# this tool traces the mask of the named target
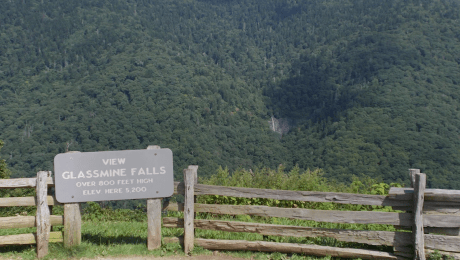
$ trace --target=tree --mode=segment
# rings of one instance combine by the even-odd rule
[[[5,160],[1,160],[0,158],[0,179],[4,179],[9,178],[10,175],[10,171],[6,168],[6,164]],[[0,139],[0,149],[1,149],[4,143]]]

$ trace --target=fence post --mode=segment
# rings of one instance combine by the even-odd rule
[[[48,254],[48,245],[50,233],[51,226],[50,221],[50,212],[48,207],[47,196],[47,190],[48,192],[47,183],[48,175],[50,175],[50,172],[44,171],[37,172],[36,195],[37,208],[36,219],[37,233],[36,237],[37,247],[37,257],[42,258]]]
[[[415,175],[420,173],[420,169],[409,169],[409,174],[411,185],[411,186],[409,187],[414,188],[415,182]]]
[[[68,203],[64,205],[64,246],[69,247],[76,246],[81,244],[81,203]],[[81,153],[78,151],[71,151],[67,153]]]
[[[413,198],[414,204],[414,211],[413,209],[414,219],[413,231],[414,241],[414,260],[425,260],[424,240],[423,211],[424,197],[426,182],[426,175],[423,173],[415,173],[414,192]]]
[[[153,250],[161,247],[161,211],[162,207],[161,203],[162,199],[160,198],[155,198],[151,199],[147,199],[147,206],[148,228],[148,235],[147,244],[148,250]],[[156,149],[160,149],[160,146],[153,145],[149,145],[146,150]]]
[[[184,201],[184,250],[185,254],[189,253],[193,250],[194,244],[194,185],[196,181],[195,179],[196,169],[193,168],[183,169],[184,179],[185,198]]]
[[[198,179],[197,172],[199,166],[197,165],[190,165],[189,164],[188,169],[191,169],[193,173],[192,172],[194,180],[194,184],[197,184],[198,183]]]

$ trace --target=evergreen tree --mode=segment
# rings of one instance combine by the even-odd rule
[[[7,166],[5,161],[6,160],[0,159],[0,179],[5,179],[10,177],[10,172],[7,168]],[[0,151],[3,146],[4,142],[0,140]]]

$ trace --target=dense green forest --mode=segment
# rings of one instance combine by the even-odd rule
[[[0,154],[6,161],[13,177],[34,176],[38,170],[53,170],[53,157],[70,149],[82,152],[133,149],[144,149],[152,143],[173,150],[176,174],[190,164],[200,165],[199,174],[205,176],[215,174],[219,166],[245,169],[283,166],[289,170],[296,165],[302,169],[323,168],[325,176],[349,183],[354,175],[364,175],[390,182],[407,182],[407,168],[419,168],[428,175],[428,187],[460,189],[460,119],[459,115],[460,47],[459,0],[395,0],[384,1],[374,0],[302,0],[87,0],[75,1],[53,0],[4,1],[0,8],[0,138],[5,144]]]

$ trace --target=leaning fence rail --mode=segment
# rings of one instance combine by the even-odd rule
[[[424,252],[430,253],[437,249],[440,253],[460,258],[460,237],[458,233],[460,225],[460,191],[426,189],[420,193],[411,188],[391,188],[389,196],[306,191],[294,191],[215,186],[196,184],[190,170],[184,170],[184,183],[175,182],[175,193],[185,195],[185,204],[169,204],[168,210],[184,211],[185,220],[180,218],[163,218],[163,227],[184,228],[184,238],[164,238],[165,242],[182,241],[186,253],[196,244],[208,249],[217,250],[237,250],[270,251],[313,254],[323,256],[327,255],[339,257],[395,259],[402,257],[424,259]],[[407,212],[349,211],[317,210],[294,208],[282,208],[263,206],[202,204],[194,203],[190,198],[197,195],[218,195],[222,196],[317,202],[331,202],[345,204],[388,206]],[[256,241],[202,239],[194,238],[193,228],[234,232],[250,232],[265,235],[300,237],[329,237],[345,242],[354,242],[371,245],[390,246],[394,249],[392,253],[363,249],[341,248],[313,245]],[[416,227],[413,232],[352,230],[318,228],[229,221],[194,219],[192,212],[202,212],[231,215],[251,215],[269,217],[278,217],[336,223],[383,224],[398,226],[401,230]],[[419,211],[418,216],[414,201],[415,193],[419,198]],[[418,172],[415,174],[422,177],[418,183],[423,183],[423,175]]]
[[[14,235],[0,236],[0,246],[12,245],[37,244],[37,257],[42,259],[48,252],[48,242],[63,242],[62,232],[51,232],[51,226],[64,224],[64,216],[50,215],[50,211],[49,207],[58,204],[54,197],[48,195],[48,187],[53,187],[54,183],[50,172],[41,171],[37,173],[37,178],[4,179],[0,180],[0,189],[23,188],[36,188],[36,197],[24,197],[0,198],[0,207],[25,206],[37,206],[37,211],[36,216],[27,216],[5,217],[0,217],[0,228],[4,229],[9,228],[20,228],[37,227],[36,233]]]

